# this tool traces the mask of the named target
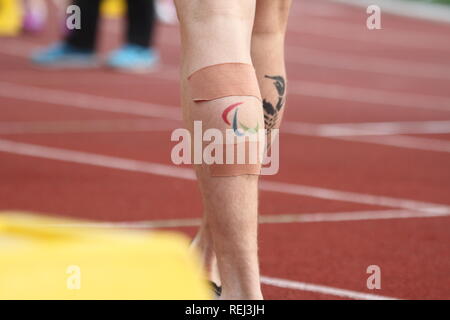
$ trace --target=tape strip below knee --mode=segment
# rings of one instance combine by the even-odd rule
[[[260,152],[263,145],[258,142],[247,142],[243,143],[235,144],[229,146],[223,145],[219,146],[224,149],[222,163],[214,163],[208,166],[209,172],[211,176],[220,177],[224,177],[246,175],[260,175],[261,171],[262,156]],[[229,147],[233,148],[232,163],[227,163]],[[238,155],[239,151],[244,153],[241,158],[241,161],[238,160],[239,156]]]
[[[208,101],[231,96],[252,96],[261,100],[261,95],[255,70],[252,65],[243,63],[224,63],[206,67],[196,71],[188,77],[188,81],[192,100],[197,102]]]
[[[219,165],[215,164],[210,166],[210,175],[214,177],[228,177],[246,175],[261,175],[261,165],[251,164],[225,164]]]

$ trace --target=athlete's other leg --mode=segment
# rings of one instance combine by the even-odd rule
[[[100,0],[74,0],[72,4],[78,6],[81,10],[82,18],[82,27],[79,29],[70,30],[65,40],[65,42],[77,49],[84,50],[88,52],[93,52],[96,48],[97,43],[98,29],[100,14]]]
[[[252,64],[250,53],[252,27],[254,22],[255,0],[175,0],[180,23],[183,55],[182,68],[182,95],[183,113],[186,125],[192,131],[194,121],[198,120],[202,121],[203,129],[216,128],[222,131],[232,128],[223,118],[224,111],[232,105],[239,104],[239,121],[253,127],[263,127],[263,115],[260,99],[250,96],[233,96],[200,102],[194,102],[188,78],[193,73],[206,67],[230,63]],[[196,171],[203,200],[205,221],[217,258],[223,289],[222,299],[261,299],[257,246],[257,191],[258,176],[248,174],[233,176],[212,176],[205,165],[196,165]],[[257,87],[256,78],[253,85]]]
[[[154,39],[156,23],[156,13],[154,0],[127,0],[127,23],[126,42],[135,45],[145,48],[152,47],[154,43]]]
[[[265,126],[268,131],[280,126],[284,110],[286,93],[286,76],[284,50],[284,42],[291,0],[257,0],[255,18],[252,37],[251,55],[257,74],[260,88],[263,99]]]

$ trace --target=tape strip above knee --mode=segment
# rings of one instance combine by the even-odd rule
[[[188,77],[188,81],[192,100],[197,102],[213,100],[230,96],[253,96],[261,100],[261,95],[255,70],[252,65],[243,63],[224,63],[205,67],[195,72]]]

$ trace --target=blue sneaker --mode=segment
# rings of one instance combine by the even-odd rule
[[[136,45],[128,44],[117,50],[112,53],[109,57],[106,63],[109,67],[123,71],[135,72],[142,73],[150,71],[153,69],[159,60],[159,56],[155,50],[149,48]]]
[[[75,48],[72,46],[63,42],[52,45],[42,51],[32,55],[31,60],[32,62],[41,66],[50,67],[73,68],[90,68],[98,66],[98,62],[94,53],[94,52],[86,50]]]

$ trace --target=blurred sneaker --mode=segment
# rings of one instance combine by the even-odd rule
[[[41,66],[49,67],[70,68],[90,68],[98,66],[98,62],[94,53],[89,50],[79,49],[65,43],[59,43],[52,45],[42,51],[35,54],[31,57],[32,62]]]
[[[134,45],[128,44],[117,50],[112,53],[106,62],[109,67],[119,70],[124,71],[142,73],[148,72],[152,70],[159,61],[159,57],[156,51],[152,49],[145,47]]]

